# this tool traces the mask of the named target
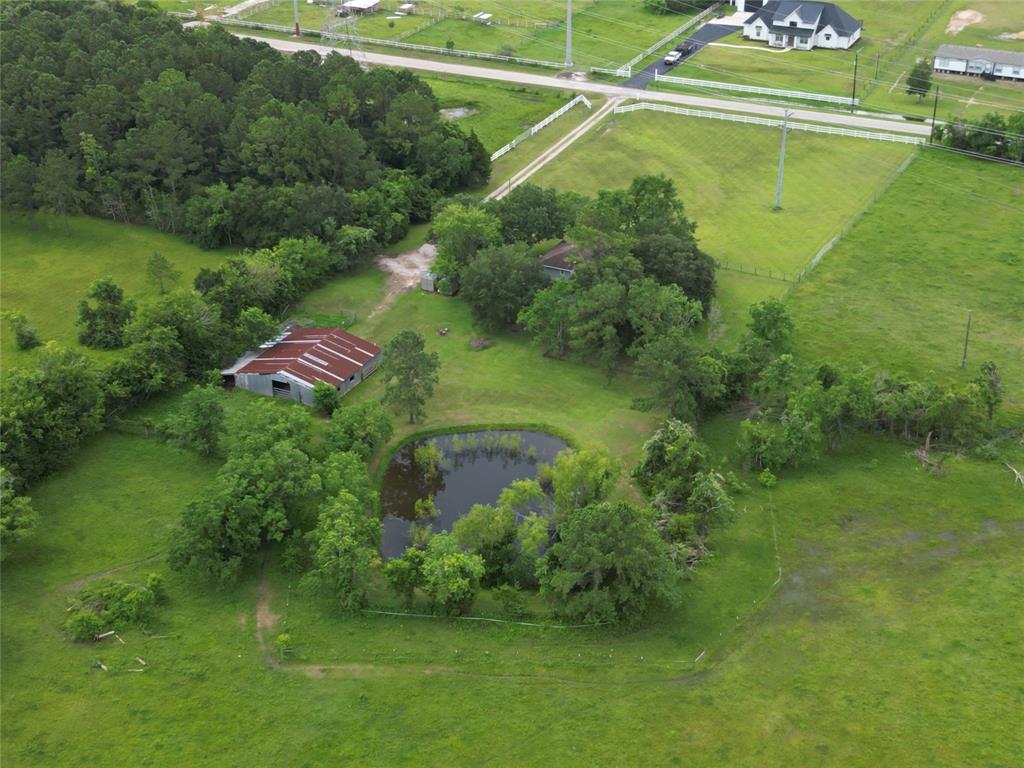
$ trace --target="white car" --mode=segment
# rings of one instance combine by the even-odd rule
[[[681,52],[677,50],[672,50],[665,56],[664,60],[664,64],[669,66],[674,65],[679,62],[682,56]]]

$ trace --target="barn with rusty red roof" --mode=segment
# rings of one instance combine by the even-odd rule
[[[246,354],[231,367],[222,371],[227,383],[259,394],[295,400],[308,405],[313,405],[313,387],[318,382],[324,382],[344,394],[375,371],[381,359],[381,348],[371,342],[351,334],[339,328],[294,328],[269,341],[258,350]]]

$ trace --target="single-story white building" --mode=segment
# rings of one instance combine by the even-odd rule
[[[231,367],[221,371],[226,383],[264,395],[294,400],[309,405],[313,405],[313,388],[316,382],[322,381],[334,387],[343,394],[357,385],[375,371],[383,354],[377,345],[348,333],[339,328],[297,328],[288,331],[263,345],[258,351],[247,353]]]
[[[342,8],[348,13],[371,13],[380,9],[380,0],[349,0],[342,4]]]
[[[1024,53],[1004,50],[944,44],[939,46],[934,55],[933,66],[934,71],[947,74],[956,74],[1024,81]]]
[[[766,42],[771,47],[809,50],[813,48],[840,49],[850,49],[860,38],[864,23],[855,19],[834,3],[820,2],[802,2],[798,0],[767,0],[762,3],[757,0],[735,0],[738,12],[752,12],[743,24],[743,36],[748,39]]]

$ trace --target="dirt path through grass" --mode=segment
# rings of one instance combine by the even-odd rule
[[[399,294],[415,289],[418,285],[423,273],[429,269],[436,256],[436,248],[433,244],[425,243],[416,249],[393,256],[379,256],[376,261],[378,267],[388,274],[384,297],[369,314],[368,319],[372,319],[391,306]]]
[[[279,616],[273,612],[271,605],[273,595],[266,574],[265,566],[256,589],[257,601],[255,611],[255,634],[259,649],[268,667],[278,669],[282,666],[274,656],[272,648],[264,635],[264,631],[272,632]]]

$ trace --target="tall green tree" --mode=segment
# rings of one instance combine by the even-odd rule
[[[424,338],[415,331],[407,330],[401,332],[386,345],[382,367],[385,384],[384,403],[392,405],[409,414],[409,424],[414,423],[425,415],[424,405],[432,395],[439,378],[440,358],[436,352],[426,352]]]
[[[125,297],[122,289],[109,277],[104,277],[93,282],[85,298],[79,302],[79,317],[76,323],[80,327],[79,340],[84,346],[111,349],[123,347],[126,342],[125,328],[134,315],[135,309],[134,301]]]
[[[181,277],[181,272],[175,268],[162,254],[155,252],[147,260],[147,278],[158,290],[160,294],[164,294],[167,290],[177,284]]]
[[[196,386],[182,397],[180,406],[175,414],[170,417],[164,427],[166,431],[179,439],[185,444],[205,456],[220,455],[226,423],[226,417],[222,394],[216,386]]]
[[[659,535],[652,512],[625,502],[611,503],[604,502],[574,510],[558,524],[558,540],[547,552],[540,565],[541,592],[548,600],[557,616],[569,621],[636,623],[659,602],[671,602],[676,598],[678,577],[665,543]]]
[[[81,353],[55,347],[51,343],[41,351],[35,367],[14,367],[6,371],[0,391],[0,421],[3,425],[3,461],[19,491],[68,463],[82,441],[100,428],[103,411],[103,394],[97,372],[91,362]]]
[[[364,607],[367,603],[374,565],[379,559],[378,553],[383,527],[379,518],[356,497],[345,491],[341,491],[321,508],[316,528],[308,534],[312,550],[313,566],[310,576],[336,603],[342,610],[349,611]]]
[[[531,334],[533,343],[540,347],[544,355],[563,359],[570,350],[571,343],[569,330],[576,293],[576,288],[572,281],[558,279],[535,294],[532,302],[521,310],[517,317],[517,322]]]
[[[39,520],[38,515],[32,506],[30,498],[16,494],[12,479],[4,468],[0,467],[0,562],[8,555],[11,546],[33,534]]]
[[[497,331],[515,322],[519,312],[531,302],[534,296],[546,283],[538,258],[524,245],[508,245],[480,251],[475,260],[462,270],[461,286],[463,299],[469,304],[474,316],[485,328]]]
[[[393,433],[391,418],[380,403],[371,401],[340,407],[333,412],[326,436],[327,444],[333,452],[342,452],[351,451],[368,461],[373,454],[390,440]]]
[[[501,241],[501,223],[497,217],[479,208],[454,204],[448,206],[436,215],[431,226],[431,233],[438,250],[438,262],[435,268],[450,277],[458,277],[482,249],[499,245]]]
[[[70,235],[69,215],[81,213],[88,195],[82,190],[80,182],[80,170],[75,160],[64,152],[57,149],[49,149],[37,172],[34,190],[34,198],[39,207],[61,217],[66,235]]]
[[[791,347],[791,338],[794,328],[794,324],[787,308],[781,300],[772,298],[750,306],[750,320],[749,327],[754,336],[764,342],[775,355],[789,352]]]
[[[462,552],[452,534],[442,533],[431,537],[425,552],[422,567],[423,589],[430,598],[435,609],[447,615],[461,615],[470,609],[477,593],[486,569],[481,556]]]
[[[915,95],[922,99],[927,95],[932,86],[932,74],[933,68],[931,60],[924,58],[916,62],[908,75],[906,93],[909,95]]]

